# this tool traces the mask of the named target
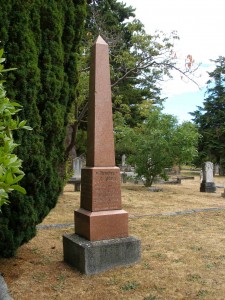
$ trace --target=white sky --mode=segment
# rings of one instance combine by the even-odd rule
[[[209,65],[211,59],[217,59],[219,55],[225,56],[225,39],[224,34],[225,20],[224,16],[225,12],[225,0],[216,0],[212,1],[208,0],[120,0],[128,6],[130,5],[136,9],[136,16],[144,25],[147,33],[153,34],[155,30],[161,30],[169,34],[172,30],[176,30],[180,39],[177,44],[175,51],[184,59],[188,54],[192,55],[196,62]],[[193,84],[189,82],[188,84],[180,80],[180,75],[176,74],[175,80],[165,83],[164,93],[168,98],[165,105],[165,112],[177,115],[181,121],[191,119],[187,112],[194,111],[197,105],[201,105],[204,95],[203,91],[199,92],[197,87]],[[200,72],[201,76],[197,81],[202,86],[207,82],[207,70],[212,70],[212,68],[202,68]],[[190,99],[187,97],[190,92]]]

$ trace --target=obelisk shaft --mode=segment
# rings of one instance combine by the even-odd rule
[[[90,92],[88,112],[88,134],[87,157],[86,167],[82,169],[81,176],[81,195],[80,208],[75,213],[75,233],[91,241],[125,237],[128,237],[128,213],[122,209],[121,204],[120,173],[120,169],[115,166],[114,140],[113,131],[111,92],[110,76],[109,57],[108,44],[99,36],[92,48],[91,59],[90,86]]]
[[[115,165],[114,141],[113,130],[112,109],[111,90],[110,76],[109,55],[108,44],[99,36],[92,48],[90,78],[90,85],[88,115],[88,134],[87,157],[86,165],[90,167],[114,167]]]

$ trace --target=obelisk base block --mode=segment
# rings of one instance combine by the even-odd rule
[[[121,202],[120,173],[120,169],[117,167],[84,167],[81,172],[81,187],[82,185],[81,194],[81,204],[80,206],[84,209],[94,212],[106,210],[118,210],[122,209]]]
[[[63,241],[64,261],[74,267],[83,274],[90,275],[105,271],[114,267],[121,266],[130,265],[139,261],[141,256],[141,245],[140,240],[134,237],[119,238],[115,239],[96,241],[89,241],[75,234],[69,235],[65,234],[63,237]]]
[[[75,233],[85,238],[90,241],[95,241],[109,239],[119,238],[124,237],[128,237],[128,213],[123,210],[113,210],[107,211],[91,212],[87,210],[81,208],[75,211]]]

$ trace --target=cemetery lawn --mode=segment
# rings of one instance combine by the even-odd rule
[[[133,266],[116,268],[100,274],[89,276],[82,275],[63,262],[62,234],[74,232],[73,227],[42,229],[37,229],[37,236],[18,250],[15,258],[5,259],[0,259],[0,271],[3,275],[14,300],[59,299],[111,300],[126,299],[158,300],[183,299],[210,299],[214,300],[225,299],[225,209],[225,198],[220,197],[224,188],[217,188],[217,192],[212,194],[199,192],[200,183],[197,175],[194,180],[183,180],[181,185],[157,185],[163,188],[163,192],[149,192],[144,186],[128,183],[122,185],[122,197],[123,209],[129,212],[129,233],[141,239],[142,247],[142,260]],[[54,224],[73,224],[73,210],[79,208],[79,192],[73,192],[73,185],[67,185],[56,207],[45,219],[41,225]],[[216,207],[222,209],[201,212],[172,215],[163,215],[151,216],[155,214]],[[216,185],[222,185],[225,181],[225,177],[215,177]]]

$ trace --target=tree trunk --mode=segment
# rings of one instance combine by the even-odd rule
[[[76,122],[74,122],[74,124],[68,126],[67,129],[67,134],[65,143],[66,143],[65,157],[65,161],[66,161],[71,157],[72,159],[76,157],[76,148],[75,144],[77,135],[78,127],[78,123]]]

